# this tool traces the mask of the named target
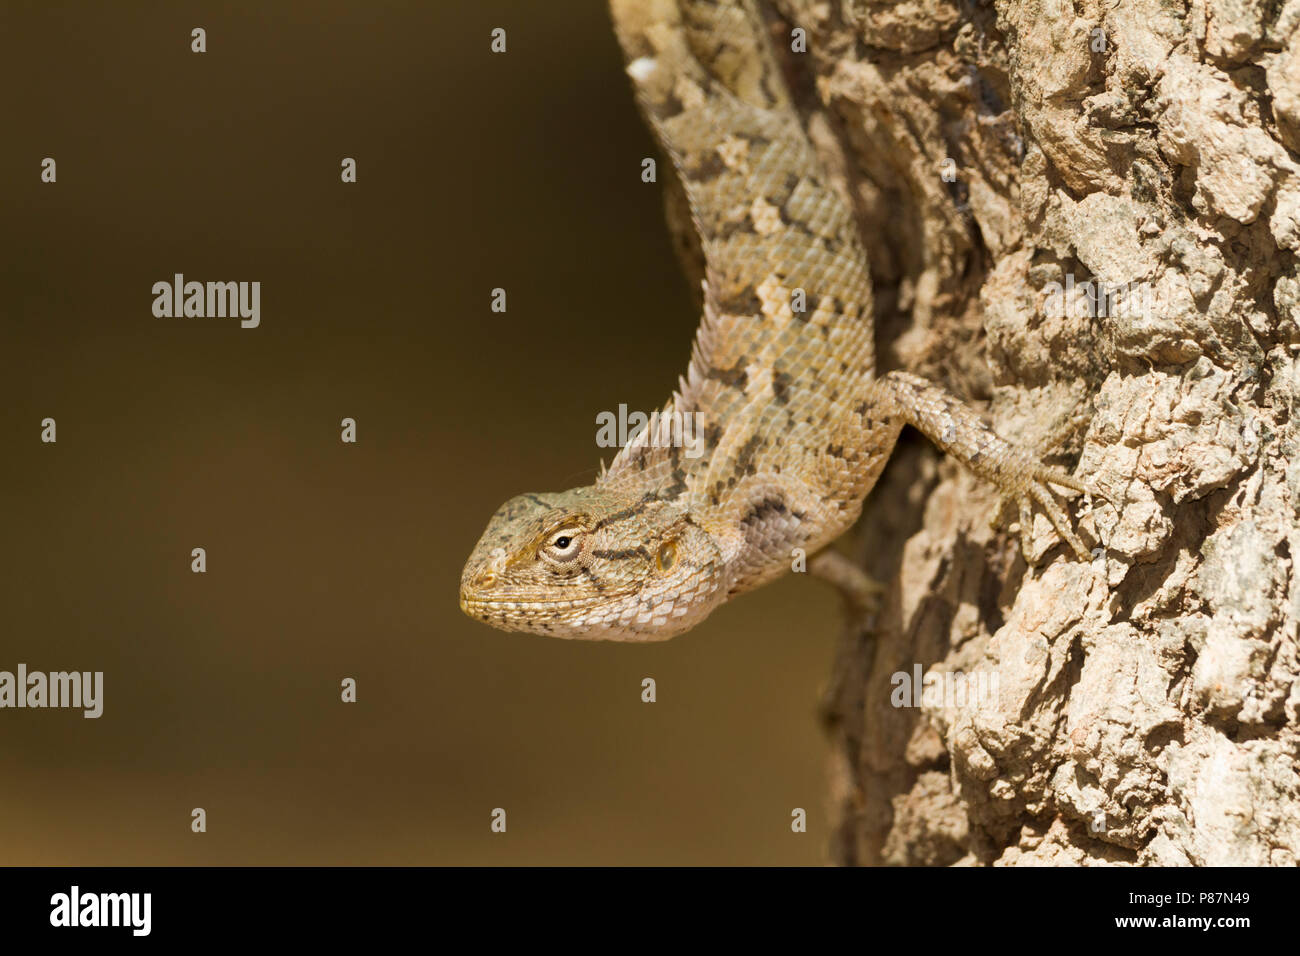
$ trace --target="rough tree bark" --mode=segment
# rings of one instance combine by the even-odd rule
[[[1300,852],[1300,692],[1297,627],[1300,622],[1300,466],[1293,415],[1300,384],[1300,0],[1005,0],[973,4],[946,0],[775,0],[766,8],[775,38],[788,51],[792,27],[807,30],[807,54],[786,57],[815,138],[857,205],[876,280],[881,366],[914,369],[987,406],[997,429],[1089,477],[1115,502],[1073,503],[1086,538],[1102,550],[1091,565],[1072,559],[1036,517],[1034,567],[1027,568],[994,493],[916,440],[902,449],[870,501],[856,543],[865,566],[890,586],[871,633],[847,634],[826,705],[839,757],[832,777],[840,824],[831,855],[839,862],[931,864],[1295,864]],[[996,675],[996,691],[967,706],[892,707],[893,676],[919,666],[928,671]],[[1121,297],[1090,303],[1087,282]]]

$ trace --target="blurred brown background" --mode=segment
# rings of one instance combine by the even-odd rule
[[[449,3],[77,4],[7,2],[0,17],[6,124],[0,183],[5,225],[0,270],[0,386],[3,408],[0,670],[104,670],[104,717],[94,721],[68,710],[0,710],[0,864],[412,864],[821,863],[828,835],[825,743],[815,715],[839,623],[833,594],[806,579],[787,579],[724,609],[688,636],[653,646],[591,644],[500,633],[462,617],[456,604],[460,566],[493,510],[510,495],[587,483],[596,467],[595,414],[602,409],[658,407],[683,371],[696,318],[668,240],[657,187],[640,182],[640,162],[654,147],[636,112],[602,0]],[[243,330],[236,319],[154,318],[151,285],[177,272],[196,280],[261,281],[261,328]],[[809,833],[790,833],[790,809],[808,809]],[[359,703],[339,702],[342,677],[358,679]],[[507,28],[508,53],[489,53],[489,31]],[[358,420],[359,443],[339,442],[342,417]],[[642,677],[658,680],[659,703],[640,703]],[[58,444],[40,443],[40,419],[57,419]],[[359,183],[340,183],[340,160],[357,159]],[[508,810],[508,833],[488,831],[493,807]],[[191,548],[207,548],[208,573],[190,572]],[[43,157],[57,159],[58,184],[39,182]],[[190,832],[191,808],[207,809],[208,833]],[[208,52],[189,52],[193,27],[206,28]],[[495,286],[509,293],[504,316],[488,309]]]

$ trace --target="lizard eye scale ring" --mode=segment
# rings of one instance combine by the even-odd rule
[[[565,529],[551,536],[550,542],[544,549],[545,555],[552,560],[564,563],[574,560],[578,555],[581,549],[581,536],[578,531],[571,529]]]

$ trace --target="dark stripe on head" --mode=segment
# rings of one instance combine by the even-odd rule
[[[651,556],[643,545],[632,548],[610,550],[594,549],[589,553],[594,557],[606,560],[621,560],[636,556],[644,558],[647,562],[651,560]]]
[[[598,530],[610,524],[638,514],[644,510],[649,503],[655,499],[655,494],[647,493],[635,504],[626,509],[607,516],[594,524],[591,530]]]

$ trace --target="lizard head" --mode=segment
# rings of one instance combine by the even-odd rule
[[[461,578],[460,605],[469,616],[500,629],[591,640],[651,641],[665,639],[692,627],[723,600],[722,555],[708,533],[693,521],[683,506],[648,495],[638,498],[594,485],[560,493],[526,494],[510,499],[497,511],[467,561]]]

